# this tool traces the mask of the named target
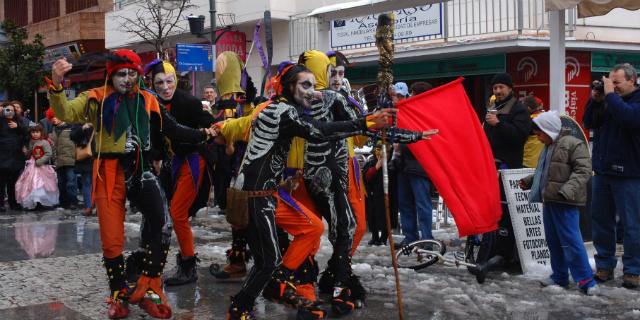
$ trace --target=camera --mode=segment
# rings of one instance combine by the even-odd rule
[[[599,80],[596,80],[592,82],[591,86],[591,90],[593,90],[597,92],[602,95],[604,95],[604,86],[603,82]]]

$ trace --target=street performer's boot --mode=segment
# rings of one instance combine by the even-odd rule
[[[134,288],[142,272],[143,260],[144,256],[144,252],[140,250],[136,250],[131,253],[126,259],[125,272],[125,277],[127,284],[130,289]]]
[[[253,312],[253,307],[249,307],[241,305],[239,301],[236,301],[236,298],[232,298],[232,302],[228,310],[226,320],[257,320]]]
[[[321,319],[326,316],[326,312],[318,306],[323,303],[317,299],[315,283],[317,279],[319,271],[317,262],[313,256],[309,256],[300,266],[295,272],[296,286],[296,293],[297,295],[315,303],[315,305],[302,309],[298,309],[296,320],[312,320]]]
[[[160,276],[163,268],[166,262],[166,255],[168,252],[168,246],[163,245],[160,252],[154,252],[147,243],[145,246],[145,255],[142,273],[137,282],[135,289],[130,297],[130,302],[135,303],[148,314],[152,317],[162,319],[166,319],[171,318],[172,312],[162,287],[162,280]]]
[[[197,262],[199,262],[197,255],[189,257],[182,257],[179,252],[176,257],[176,261],[177,263],[175,268],[164,280],[165,285],[170,286],[184,285],[185,284],[196,282],[198,278],[197,273]]]
[[[294,283],[295,279],[292,271],[287,269],[284,267],[280,267],[275,271],[271,280],[264,289],[262,294],[265,299],[282,304],[289,307],[298,309],[297,319],[322,319],[326,316],[326,312],[319,307],[317,301],[312,301],[296,293],[297,289]]]
[[[351,294],[351,291],[348,287],[340,285],[340,283],[336,283],[336,287],[334,289],[332,301],[332,311],[335,315],[339,317],[351,313],[356,307]]]
[[[366,291],[361,282],[358,276],[351,272],[347,281],[347,285],[351,291],[351,297],[354,303],[356,308],[362,308],[365,302],[366,296]]]
[[[107,302],[109,304],[108,311],[108,315],[109,319],[121,319],[126,318],[129,314],[129,295],[125,281],[124,266],[124,257],[121,255],[111,259],[104,257],[104,265],[106,269],[111,293],[110,297]]]
[[[318,282],[318,287],[320,292],[324,294],[332,294],[335,283],[335,261],[332,256],[327,263],[326,269],[322,273],[319,281]]]
[[[212,264],[209,269],[210,273],[217,279],[222,279],[241,278],[246,276],[247,270],[246,263],[248,259],[248,253],[246,249],[232,249],[227,249],[227,259],[228,263],[222,267],[217,264]]]

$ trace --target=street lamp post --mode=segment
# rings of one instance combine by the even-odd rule
[[[212,82],[214,85],[216,81],[215,74],[216,70],[215,69],[215,62],[217,57],[216,50],[216,40],[217,42],[216,35],[216,7],[215,0],[209,0],[210,10],[209,9],[210,14],[211,28],[211,33],[210,37],[211,37],[212,60]]]
[[[205,38],[204,27],[205,16],[203,15],[196,16],[192,14],[187,17],[189,24],[190,33],[199,37],[207,40],[211,46],[212,58],[212,76],[213,74],[212,84],[215,84],[215,61],[217,56],[216,47],[217,40],[223,35],[227,32],[231,30],[231,25],[225,25],[223,20],[223,27],[217,29],[215,17],[216,13],[215,6],[215,0],[210,0],[211,27],[210,34],[210,39]],[[216,34],[218,30],[222,30],[219,36]]]

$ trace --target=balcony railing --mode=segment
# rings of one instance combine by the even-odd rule
[[[398,43],[409,43],[431,41],[445,42],[456,41],[463,41],[464,38],[489,36],[503,33],[508,34],[521,35],[526,34],[533,35],[538,34],[548,29],[548,14],[544,9],[544,0],[442,0],[440,3],[442,7],[442,33],[430,36],[408,38],[395,41]],[[315,24],[309,22],[310,17],[292,17],[290,24],[290,55],[294,56],[298,53],[317,45],[317,35],[312,32],[318,30],[317,19]],[[577,14],[575,8],[567,11],[567,30],[570,36],[575,29]],[[333,47],[339,50],[363,48],[376,46],[372,43],[337,47]]]
[[[296,61],[299,54],[306,50],[310,49],[319,48],[319,19],[316,17],[308,17],[305,15],[301,17],[291,17],[289,24],[289,55],[292,60]]]

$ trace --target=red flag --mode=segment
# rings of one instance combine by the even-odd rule
[[[439,133],[430,140],[417,142],[408,146],[427,173],[452,213],[457,225],[460,237],[492,231],[496,229],[501,215],[501,208],[498,178],[491,149],[477,116],[462,85],[463,77],[454,81],[398,103],[398,127],[415,130],[439,129]]]

